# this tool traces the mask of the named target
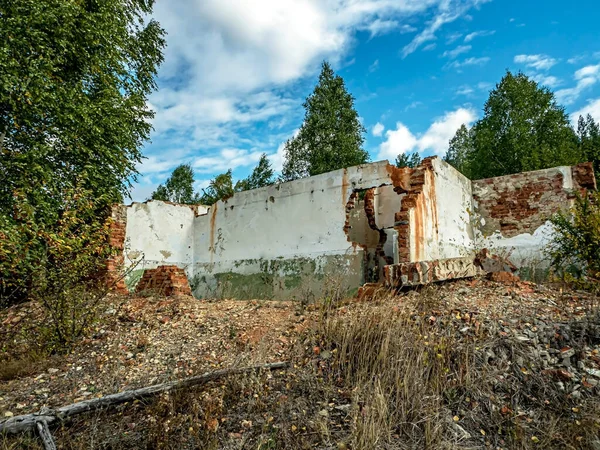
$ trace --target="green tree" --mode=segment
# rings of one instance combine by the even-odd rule
[[[220,200],[225,200],[233,196],[234,192],[232,177],[232,171],[230,168],[227,172],[216,176],[213,180],[210,181],[209,186],[205,189],[203,189],[203,194],[200,198],[200,203],[204,205],[212,205]]]
[[[577,135],[580,151],[585,161],[593,163],[595,172],[597,177],[600,176],[600,126],[594,120],[592,116],[589,113],[586,117],[580,116],[578,120]]]
[[[159,200],[185,204],[195,204],[199,202],[199,198],[194,192],[194,172],[190,164],[183,164],[175,168],[171,175],[167,180],[164,185],[159,185],[155,191],[151,195],[151,199],[155,200]]]
[[[367,152],[362,148],[365,130],[354,107],[354,97],[347,91],[344,81],[340,76],[336,75],[328,63],[324,61],[318,83],[303,105],[305,109],[304,121],[297,135],[285,144],[285,158],[281,178],[285,181],[318,174],[367,162],[369,158]]]
[[[468,151],[463,169],[465,174],[472,179],[486,178],[562,165],[570,165],[580,162],[581,158],[576,135],[570,124],[569,118],[563,107],[558,105],[553,92],[537,83],[521,73],[515,75],[508,71],[502,79],[491,92],[484,106],[484,115],[472,128],[471,132],[473,143],[472,151]],[[457,143],[463,141],[464,137],[458,136]],[[462,126],[460,132],[464,135]]]
[[[86,195],[105,198],[101,206],[123,199],[136,175],[136,165],[141,159],[141,146],[149,136],[153,114],[147,107],[147,97],[154,90],[157,68],[163,59],[164,33],[156,21],[147,19],[152,14],[153,0],[56,1],[14,0],[0,2],[0,150],[0,211],[2,232],[8,229],[20,229],[17,212],[25,207],[34,210],[33,219],[45,233],[57,232],[67,204],[75,187]],[[29,255],[41,264],[43,260],[35,259],[45,244],[36,237],[27,246]]]
[[[473,152],[473,141],[472,130],[469,130],[464,123],[449,142],[449,148],[443,160],[450,164],[463,173],[467,171],[468,156]]]
[[[270,162],[266,154],[263,153],[257,165],[253,170],[251,174],[246,178],[237,182],[234,189],[237,192],[260,188],[270,185],[274,183],[274,171]]]
[[[399,168],[405,167],[414,168],[418,166],[421,162],[421,158],[418,152],[414,152],[410,154],[406,153],[402,153],[398,155],[395,161],[395,165]]]

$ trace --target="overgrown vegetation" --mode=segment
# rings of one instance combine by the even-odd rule
[[[553,266],[561,275],[569,272],[573,273],[591,287],[600,288],[600,237],[600,192],[588,192],[583,195],[576,196],[573,208],[569,211],[560,212],[551,218],[554,229],[554,233],[548,251]]]
[[[520,335],[508,334],[502,320],[479,322],[473,313],[445,310],[443,291],[432,287],[400,297],[382,293],[367,303],[346,302],[333,295],[322,304],[312,306],[314,320],[311,327],[298,338],[292,357],[294,366],[286,371],[238,376],[207,387],[165,395],[149,402],[119,407],[116,413],[95,414],[57,429],[54,435],[62,448],[119,448],[178,449],[207,448],[298,449],[321,448],[354,449],[463,449],[486,448],[511,449],[594,449],[600,439],[600,404],[597,393],[589,383],[578,392],[567,389],[570,368],[546,369],[529,338],[520,338],[526,318],[512,329]],[[574,335],[569,341],[576,359],[600,341],[600,316],[592,309],[587,316],[573,320],[569,328]],[[23,437],[22,448],[39,448]],[[559,331],[550,324],[552,336]]]
[[[2,245],[0,297],[14,301],[31,297],[34,284],[38,293],[50,287],[40,285],[38,272],[56,278],[64,269],[58,266],[69,258],[54,261],[62,250],[76,256],[77,240],[99,253],[96,218],[106,217],[106,206],[121,201],[128,191],[142,157],[140,147],[149,136],[153,112],[147,109],[147,97],[154,89],[157,69],[163,58],[164,32],[156,21],[150,19],[154,2],[145,0],[89,2],[42,2],[35,0],[16,0],[0,5],[0,52],[3,62],[0,68],[0,230]],[[75,224],[69,222],[74,210],[83,217]]]
[[[109,244],[111,220],[108,216],[110,194],[96,196],[81,186],[65,191],[65,201],[56,213],[56,222],[52,224],[37,221],[36,211],[24,195],[15,202],[15,214],[10,222],[6,217],[0,217],[4,222],[3,230],[0,234],[0,286],[4,293],[3,306],[14,303],[25,291],[28,299],[37,301],[44,307],[45,315],[36,328],[31,331],[41,346],[48,346],[50,350],[62,349],[70,345],[81,336],[94,318],[96,308],[110,286],[106,276],[106,263],[115,252]]]

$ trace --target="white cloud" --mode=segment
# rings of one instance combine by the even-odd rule
[[[180,162],[194,161],[203,170],[217,172],[230,167],[245,167],[264,151],[276,159],[278,145],[289,135],[292,127],[301,119],[302,110],[296,82],[317,73],[320,62],[327,58],[336,68],[343,62],[356,42],[355,33],[359,30],[367,30],[374,36],[388,32],[417,33],[412,45],[414,49],[435,38],[435,33],[445,24],[464,16],[469,9],[484,3],[489,0],[253,0],[180,0],[173,2],[156,2],[153,15],[167,31],[164,63],[159,70],[159,90],[152,95],[149,102],[156,111],[152,141],[144,150],[149,158],[139,168],[150,175],[144,181],[158,184]],[[221,154],[222,149],[237,149],[246,154]],[[258,134],[251,132],[258,124],[269,132]],[[428,22],[417,29],[417,24],[429,18]]]
[[[456,32],[451,34],[446,37],[446,44],[449,45],[451,44],[462,37],[464,35],[461,33]]]
[[[379,65],[379,61],[377,58],[369,67],[369,72],[374,72],[378,69]]]
[[[538,54],[530,55],[521,54],[514,57],[514,62],[516,63],[523,64],[527,67],[532,68],[538,70],[547,70],[554,66],[554,65],[558,63],[557,59],[542,54]]]
[[[430,151],[439,156],[444,155],[447,150],[449,141],[454,135],[458,129],[463,124],[470,125],[476,118],[476,114],[474,110],[465,108],[460,108],[454,111],[446,113],[443,117],[438,118],[427,130],[426,132],[420,135],[416,135],[409,130],[403,123],[397,122],[395,130],[389,130],[385,133],[386,139],[380,146],[379,154],[377,159],[387,159],[391,160],[395,159],[398,154],[417,150],[418,152]]]
[[[485,64],[490,61],[490,57],[472,57],[466,59],[462,61],[454,61],[446,65],[446,67],[451,68],[460,69],[466,66],[481,66]]]
[[[575,112],[571,115],[571,119],[574,124],[576,124],[578,119],[580,115],[586,117],[589,113],[593,117],[595,121],[600,122],[600,98],[589,101],[587,105]]]
[[[542,85],[550,88],[554,88],[562,83],[562,80],[554,76],[549,76],[542,74],[536,74],[531,77],[531,78],[538,83]]]
[[[560,103],[571,104],[577,100],[582,93],[588,88],[600,81],[600,64],[596,65],[591,65],[583,67],[575,72],[574,77],[576,83],[575,87],[562,89],[556,92],[556,96]]]
[[[467,11],[473,7],[477,7],[481,4],[485,3],[490,0],[465,0],[461,2],[454,2],[450,0],[444,0],[439,3],[437,14],[428,24],[425,29],[420,32],[412,41],[403,48],[401,53],[404,58],[418,49],[422,45],[428,42],[436,39],[436,32],[445,24],[453,22],[461,17],[465,17]]]
[[[474,89],[468,86],[461,86],[463,87],[459,87],[456,92],[457,95],[467,95],[467,96],[472,94],[475,92]]]
[[[392,20],[380,19],[378,18],[373,21],[364,27],[363,29],[368,30],[371,38],[381,35],[396,31],[400,32],[402,34],[412,33],[418,30],[417,28],[411,25],[407,24],[402,24],[397,20]]]
[[[495,30],[480,30],[482,31],[478,31],[470,33],[465,36],[464,41],[466,43],[470,42],[477,37],[483,37],[490,36],[495,34]]]
[[[375,124],[372,129],[372,134],[377,137],[381,136],[385,128],[384,125],[379,122]]]
[[[461,45],[463,46],[459,46],[452,50],[448,50],[444,52],[442,56],[447,57],[451,59],[454,59],[460,55],[460,54],[468,52],[471,50],[472,46],[468,45]]]
[[[437,44],[436,43],[432,43],[423,47],[422,51],[429,51],[434,50],[437,46]]]

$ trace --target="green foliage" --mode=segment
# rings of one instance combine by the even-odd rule
[[[399,154],[396,159],[395,162],[396,167],[401,168],[405,167],[414,168],[418,166],[421,162],[421,158],[418,152],[414,152],[410,154],[405,153]]]
[[[67,211],[73,210],[73,192],[86,192],[85,197],[98,199],[90,202],[91,212],[81,211],[89,220],[102,215],[106,205],[123,199],[136,175],[136,165],[141,159],[140,147],[150,134],[153,113],[147,109],[147,97],[155,88],[154,76],[163,57],[164,33],[156,21],[146,19],[152,13],[153,0],[58,1],[14,0],[0,3],[0,156],[0,231],[10,242],[4,249],[11,247],[21,255],[0,260],[3,277],[0,295],[6,295],[17,287],[25,296],[34,274],[55,268],[44,264],[56,264],[50,251],[54,237],[60,238]],[[71,231],[74,239],[93,240],[84,224],[90,225],[94,222],[85,221]],[[15,261],[22,257],[25,263],[15,266]]]
[[[479,179],[563,165],[571,165],[579,162],[583,159],[577,143],[577,138],[570,124],[569,118],[563,107],[558,105],[552,92],[521,73],[514,75],[508,71],[502,79],[491,92],[484,106],[484,115],[468,133],[461,126],[445,159],[455,162],[460,170],[471,179]]]
[[[585,162],[592,162],[594,166],[594,170],[597,178],[600,178],[600,126],[594,120],[589,113],[586,117],[580,116],[578,120],[577,133],[580,151]]]
[[[263,153],[259,161],[258,165],[254,168],[252,173],[245,179],[238,181],[235,186],[235,191],[237,192],[260,188],[270,185],[274,183],[274,171],[270,162],[266,154]]]
[[[194,193],[194,172],[190,164],[182,164],[175,169],[164,185],[159,185],[155,191],[151,195],[151,200],[159,200],[185,204],[196,204],[200,202],[198,195]]]
[[[264,187],[274,183],[274,172],[266,154],[262,154],[259,162],[248,177],[233,184],[232,173],[231,169],[224,173],[217,176],[212,180],[207,188],[203,190],[203,194],[200,198],[198,202],[204,205],[211,205],[220,200],[225,200],[231,197],[234,193]]]
[[[343,79],[335,74],[328,63],[324,61],[317,86],[304,102],[305,114],[304,121],[297,135],[286,143],[285,150],[285,160],[281,177],[283,181],[287,181],[365,163],[369,159],[368,154],[362,147],[364,140],[365,127],[360,123],[358,114],[354,107],[354,99],[347,90]]]
[[[94,316],[95,307],[106,290],[107,283],[102,275],[106,270],[106,260],[113,255],[113,249],[108,245],[111,225],[108,213],[109,193],[99,197],[84,188],[82,182],[78,186],[65,192],[66,199],[52,224],[37,221],[34,209],[23,193],[16,194],[20,197],[16,202],[17,208],[13,217],[0,216],[0,292],[4,293],[3,304],[11,303],[25,291],[29,299],[37,300],[43,305],[46,317],[37,330],[55,348],[67,346],[84,333]]]
[[[577,195],[573,208],[568,213],[560,212],[551,219],[554,229],[553,239],[549,246],[548,251],[553,267],[560,271],[576,267],[581,270],[581,275],[594,280],[598,283],[600,282],[600,192],[589,192],[584,196]]]
[[[233,196],[234,192],[232,177],[232,170],[230,168],[227,172],[217,176],[212,180],[207,188],[203,190],[203,194],[200,199],[200,203],[204,205],[212,205],[220,200],[224,200]]]
[[[473,141],[472,130],[469,130],[463,123],[449,143],[449,148],[443,159],[460,171],[464,173],[466,170],[467,157],[473,152]]]

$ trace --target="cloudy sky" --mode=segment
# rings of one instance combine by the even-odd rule
[[[480,116],[488,91],[499,81],[506,69],[522,71],[554,90],[569,114],[590,113],[600,121],[600,47],[597,28],[600,7],[592,0],[582,0],[571,7],[561,0],[157,0],[154,16],[168,32],[165,62],[159,72],[158,89],[149,100],[156,113],[152,141],[144,147],[145,161],[138,167],[141,175],[131,195],[134,201],[143,201],[180,163],[191,163],[196,172],[197,188],[205,187],[212,177],[231,168],[236,179],[245,177],[264,152],[268,154],[276,168],[281,168],[283,143],[300,127],[304,112],[301,103],[314,87],[322,60],[330,61],[356,99],[356,107],[368,131],[365,145],[373,160],[392,159],[399,153],[418,150],[424,155],[443,155],[453,134],[462,123],[471,123]]]

